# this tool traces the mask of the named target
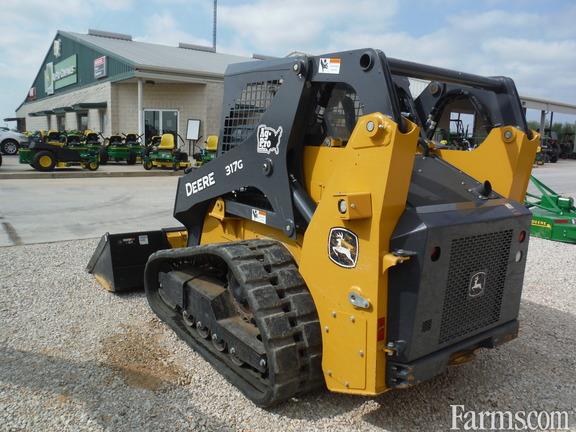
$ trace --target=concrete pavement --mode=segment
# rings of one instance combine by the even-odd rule
[[[542,166],[535,166],[531,174],[559,194],[571,196],[576,199],[576,160],[559,160],[556,164],[548,163]],[[529,188],[529,191],[533,191],[535,188]]]
[[[157,229],[181,225],[172,216],[178,177],[157,177],[153,178],[101,178],[30,180],[0,180],[0,246],[5,246],[99,237],[107,231],[114,233],[120,232]]]

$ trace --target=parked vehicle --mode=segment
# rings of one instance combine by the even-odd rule
[[[212,160],[216,157],[218,145],[218,135],[209,135],[204,143],[204,147],[199,149],[198,151],[194,152],[193,157],[196,161],[196,165],[200,166]]]
[[[144,151],[143,166],[145,170],[150,170],[153,168],[170,168],[176,171],[180,169],[190,168],[191,164],[187,153],[179,149],[175,142],[175,136],[170,133],[163,133],[160,137],[156,136],[152,137],[151,142]],[[183,142],[182,137],[178,136]]]
[[[574,145],[574,141],[575,133],[567,132],[562,134],[559,140],[561,153],[560,154],[560,158],[565,159],[576,159],[576,149]]]
[[[73,165],[79,165],[92,171],[97,170],[99,166],[98,151],[93,149],[88,146],[81,140],[81,136],[77,134],[66,134],[65,132],[49,131],[47,135],[39,134],[32,139],[28,148],[23,148],[19,156],[20,163],[24,164],[28,164],[38,171],[51,171],[55,168],[64,168]]]
[[[105,139],[105,143],[100,150],[100,163],[105,164],[109,162],[120,162],[125,161],[127,165],[133,165],[137,163],[138,159],[142,157],[144,148],[141,144],[140,138],[142,137],[133,133],[118,135],[120,134],[113,135]]]
[[[543,151],[547,154],[547,162],[556,163],[560,156],[561,152],[560,143],[559,145],[558,134],[554,131],[549,130],[551,129],[546,129],[544,134],[543,141],[541,146]]]
[[[20,147],[28,143],[28,137],[25,135],[19,132],[11,130],[0,130],[0,152],[7,155],[13,155],[17,154]]]
[[[117,292],[144,287],[151,309],[191,347],[258,406],[267,407],[324,386],[335,392],[370,396],[415,385],[444,373],[449,367],[471,361],[481,348],[494,348],[517,337],[519,311],[532,214],[522,203],[539,139],[528,127],[513,80],[503,77],[483,77],[391,59],[378,50],[363,49],[317,56],[302,56],[229,65],[225,77],[221,130],[215,159],[196,169],[186,170],[178,182],[173,215],[183,227],[103,235],[86,268],[106,290]],[[441,118],[464,97],[484,114],[489,135],[473,152],[436,148],[429,143]],[[174,135],[165,134],[145,163],[174,167]],[[411,96],[407,76],[431,82],[416,98]],[[244,132],[246,139],[236,142],[234,134]],[[519,359],[509,358],[506,368]]]

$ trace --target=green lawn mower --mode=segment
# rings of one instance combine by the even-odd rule
[[[193,157],[195,160],[198,167],[212,160],[216,157],[218,144],[218,135],[209,135],[204,143],[204,147],[194,152]]]
[[[170,133],[164,133],[161,137],[157,136],[152,137],[150,143],[144,151],[143,164],[144,169],[149,170],[153,168],[169,168],[175,171],[191,167],[191,163],[188,159],[188,154],[177,147],[175,141],[175,136]],[[178,134],[178,136],[184,144],[184,140]]]
[[[141,158],[145,148],[141,144],[141,135],[130,133],[131,134],[113,135],[105,140],[105,145],[100,150],[100,163],[105,164],[112,161],[117,162],[125,161],[127,165],[135,165],[140,157]]]
[[[83,168],[93,171],[97,170],[99,166],[98,151],[86,145],[78,134],[67,134],[63,132],[53,131],[49,131],[47,135],[39,134],[31,138],[29,148],[23,148],[19,153],[19,163],[28,164],[39,171],[51,171],[55,168],[63,168],[75,165],[79,165]]]
[[[559,195],[536,178],[531,175],[531,183],[539,190],[540,194],[527,193],[526,204],[533,214],[531,225],[531,235],[537,237],[557,241],[571,243],[576,243],[576,209],[574,206],[574,198]]]
[[[103,144],[101,140],[101,134],[95,132],[91,130],[85,130],[84,133],[84,137],[83,141],[85,146],[88,150],[97,152],[99,154]]]

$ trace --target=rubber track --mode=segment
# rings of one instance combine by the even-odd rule
[[[175,330],[177,334],[198,352],[257,405],[267,407],[324,385],[321,364],[321,334],[319,321],[313,300],[290,254],[281,243],[269,240],[248,240],[235,242],[159,251],[149,257],[145,272],[145,289],[150,306],[159,317]],[[201,339],[182,322],[181,313],[168,307],[159,294],[158,273],[167,271],[190,268],[192,260],[215,255],[221,258],[232,271],[236,279],[243,287],[267,354],[268,376],[264,379],[257,373],[247,374],[245,369],[233,364],[211,346]]]

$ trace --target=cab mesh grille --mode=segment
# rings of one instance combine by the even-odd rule
[[[499,320],[513,231],[507,230],[492,233],[454,239],[451,245],[451,255],[448,273],[448,278],[443,308],[439,340],[440,345],[469,334],[495,323]],[[469,292],[472,277],[479,272],[485,272],[485,281],[482,294],[474,297]]]
[[[246,85],[240,94],[235,100],[233,105],[224,120],[224,127],[223,131],[221,153],[224,153],[235,147],[241,143],[254,131],[262,116],[270,106],[273,99],[282,83],[280,80],[271,80],[249,83]]]

